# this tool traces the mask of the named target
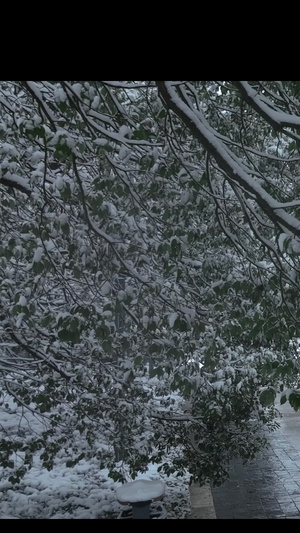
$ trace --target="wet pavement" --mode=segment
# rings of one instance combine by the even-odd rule
[[[230,479],[220,487],[212,488],[213,502],[217,519],[300,519],[300,412],[295,412],[289,405],[277,406],[282,417],[278,419],[281,427],[269,436],[271,446],[258,454],[255,459],[244,466],[241,460],[235,460],[231,462],[229,467]]]

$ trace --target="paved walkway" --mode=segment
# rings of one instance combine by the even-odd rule
[[[187,519],[217,519],[216,515],[215,510],[213,498],[211,489],[209,485],[201,487],[194,484],[190,488],[191,512]]]
[[[230,479],[220,487],[212,489],[212,502],[217,519],[300,519],[300,412],[295,412],[289,405],[277,406],[283,417],[278,419],[281,427],[269,436],[271,447],[259,453],[256,458],[244,467],[240,460],[233,460],[230,465]],[[206,518],[202,516],[198,516],[198,518]]]

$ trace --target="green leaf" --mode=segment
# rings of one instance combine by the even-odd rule
[[[80,342],[80,332],[79,330],[71,331],[66,329],[62,329],[58,331],[58,335],[59,339],[63,342],[69,342],[73,344],[76,344]]]
[[[95,329],[95,334],[98,339],[107,339],[107,338],[110,333],[110,328],[107,326],[103,324],[104,325],[97,326]]]
[[[68,108],[67,103],[62,101],[63,102],[56,102],[56,104],[60,111],[62,111],[64,113],[67,109]]]
[[[89,308],[87,307],[82,307],[81,305],[79,312],[84,318],[89,318],[91,313]]]
[[[182,318],[179,317],[175,319],[174,326],[173,326],[175,330],[183,332],[187,331],[188,328],[186,320],[185,320]]]
[[[43,327],[47,327],[50,323],[52,319],[52,316],[49,314],[45,316],[42,320],[42,322],[41,322]]]
[[[101,146],[101,148],[108,152],[112,152],[114,149],[113,147],[108,144]]]
[[[267,406],[274,405],[276,394],[275,390],[272,388],[268,388],[261,392],[260,397],[259,395],[259,400],[262,406],[266,407]]]
[[[293,141],[288,145],[288,151],[292,152],[296,147],[296,143],[297,142]]]
[[[187,236],[188,243],[191,244],[195,241],[195,238],[196,236],[194,231],[189,231],[188,235]]]
[[[70,233],[70,228],[69,224],[65,224],[61,226],[62,233],[66,235],[69,235]]]
[[[283,395],[280,400],[280,404],[282,405],[286,403],[287,400],[286,395]]]
[[[63,190],[60,191],[60,194],[63,200],[68,201],[70,200],[72,195],[70,185],[68,182],[64,182],[64,186]]]
[[[32,267],[33,271],[37,274],[41,274],[44,271],[45,267],[44,263],[41,261],[39,262],[34,262]]]
[[[73,270],[74,276],[76,279],[80,279],[81,275],[81,270],[75,265]]]
[[[151,355],[155,353],[159,353],[161,350],[160,346],[158,344],[154,343],[150,345],[148,349],[148,353]]]
[[[58,331],[58,335],[59,339],[63,342],[69,342],[72,337],[71,332],[65,329]]]
[[[112,338],[110,337],[103,341],[102,346],[103,349],[106,353],[111,354],[112,350]]]
[[[138,140],[148,140],[150,132],[146,130],[142,129],[138,129],[140,130],[135,130],[132,136],[133,139]]]
[[[26,132],[27,135],[36,138],[38,137],[43,138],[45,137],[45,131],[43,126],[38,126],[40,127],[35,127],[32,129],[31,130],[27,129]]]
[[[300,407],[300,392],[296,391],[294,391],[294,392],[290,394],[288,399],[291,406],[295,411],[298,411]]]
[[[166,114],[166,111],[163,107],[158,113],[156,117],[157,119],[161,119],[165,118]]]
[[[68,145],[64,144],[59,144],[55,146],[55,148],[54,157],[60,161],[65,161],[70,158],[71,154],[72,156],[72,151],[70,147]]]
[[[157,376],[159,377],[163,375],[164,373],[161,367],[157,367],[150,371],[149,376],[150,374],[150,378]]]
[[[180,254],[181,248],[181,246],[179,242],[175,239],[174,238],[171,242],[171,255],[172,257],[176,257]]]
[[[73,317],[70,322],[70,323],[69,327],[71,332],[73,332],[73,333],[77,331],[79,324],[78,319],[75,317]]]

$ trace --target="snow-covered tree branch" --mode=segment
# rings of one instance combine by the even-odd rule
[[[17,81],[0,83],[0,198],[1,202],[0,289],[0,400],[6,394],[44,419],[45,432],[26,443],[20,431],[2,437],[4,475],[15,475],[10,456],[13,450],[25,453],[24,468],[30,468],[30,456],[39,449],[48,468],[65,446],[75,461],[82,455],[96,458],[117,478],[121,473],[120,458],[134,475],[163,457],[166,449],[176,449],[173,463],[165,465],[165,471],[189,472],[195,480],[221,482],[226,476],[226,462],[233,456],[251,457],[264,443],[260,428],[275,426],[272,402],[279,386],[297,389],[298,361],[295,339],[299,336],[299,262],[300,238],[299,196],[298,95],[296,82],[77,81]],[[79,431],[86,445],[80,454],[72,435]]]

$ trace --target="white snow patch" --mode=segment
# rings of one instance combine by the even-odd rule
[[[100,289],[100,292],[102,296],[105,296],[109,294],[111,290],[111,284],[107,281],[105,281],[102,285]]]
[[[21,295],[18,302],[20,304],[18,305],[25,306],[26,306],[27,302],[26,298],[22,295]]]
[[[174,312],[176,313],[171,313],[168,317],[169,326],[172,328],[173,328],[175,322],[178,316],[178,313]]]
[[[139,480],[130,482],[123,485],[116,490],[118,500],[122,503],[141,502],[155,499],[160,497],[164,494],[165,490],[165,485],[162,481],[158,480]]]
[[[43,254],[43,249],[42,247],[38,247],[35,251],[33,259],[33,262],[40,262]]]

